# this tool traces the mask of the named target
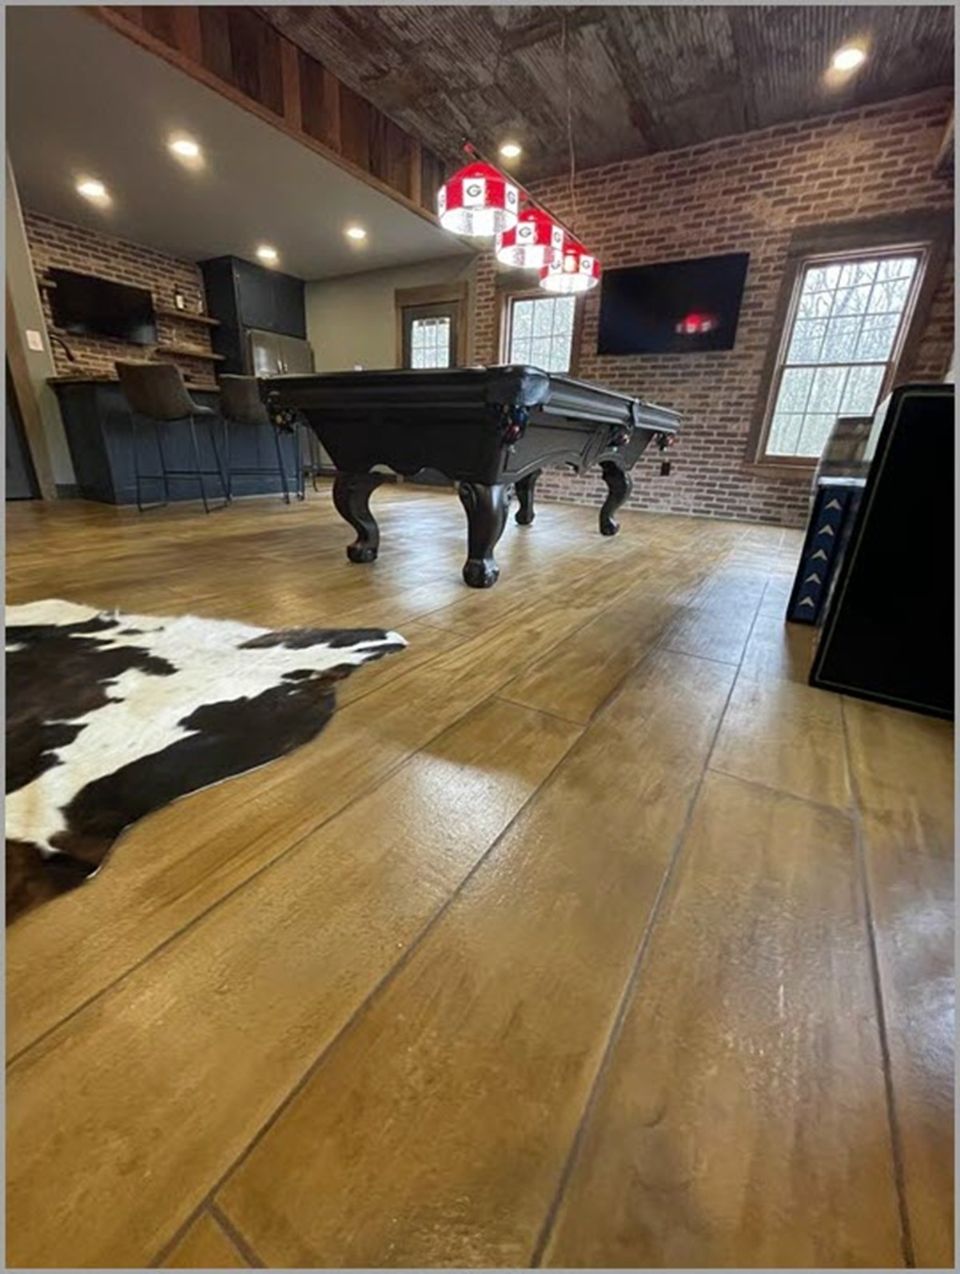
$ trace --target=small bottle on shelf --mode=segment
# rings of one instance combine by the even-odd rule
[[[175,286],[174,293],[174,305],[177,310],[185,310],[186,306],[186,302],[184,294],[179,284]]]

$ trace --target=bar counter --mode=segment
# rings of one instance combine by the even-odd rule
[[[136,504],[133,455],[133,418],[116,376],[79,373],[52,377],[47,380],[57,394],[76,477],[77,493],[81,498],[118,505]],[[232,480],[233,496],[280,493],[282,488],[277,466],[275,442],[269,428],[229,423],[230,461],[238,469],[261,467],[272,471],[264,474],[235,473]],[[159,424],[168,469],[186,469],[194,467],[188,421]],[[141,473],[160,473],[153,427],[146,421],[137,428]],[[199,482],[184,478],[170,478],[170,500],[199,500]],[[199,404],[217,409],[219,398],[215,383],[188,382],[187,389]],[[282,435],[281,442],[289,486],[294,490],[296,469],[295,442],[291,435]],[[206,423],[198,418],[198,435],[203,469],[216,470]],[[163,499],[160,481],[143,484],[144,501],[151,502]],[[214,498],[219,497],[219,482],[215,477],[205,479]],[[224,425],[219,416],[212,422],[222,447]]]

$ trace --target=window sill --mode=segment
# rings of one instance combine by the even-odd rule
[[[811,485],[817,465],[817,461],[812,461],[808,464],[781,464],[771,461],[745,462],[741,467],[741,472],[748,477],[762,478],[801,483]]]

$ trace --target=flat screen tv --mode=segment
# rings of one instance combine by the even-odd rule
[[[690,353],[731,349],[734,344],[749,254],[739,253],[609,270],[604,273],[601,286],[598,344],[598,354],[617,355],[655,353]]]
[[[136,345],[152,345],[158,340],[152,294],[147,290],[61,269],[50,269],[46,276],[53,286],[51,292],[51,308],[54,325],[67,333],[105,336]]]

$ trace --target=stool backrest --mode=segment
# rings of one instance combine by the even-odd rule
[[[260,397],[257,377],[229,374],[219,376],[220,400],[220,412],[224,419],[244,424],[255,425],[269,425],[270,421],[266,408]]]
[[[194,414],[196,407],[189,395],[180,370],[175,365],[161,363],[153,364],[116,362],[115,366],[123,392],[132,410],[143,416],[157,420],[166,421],[183,419]]]

